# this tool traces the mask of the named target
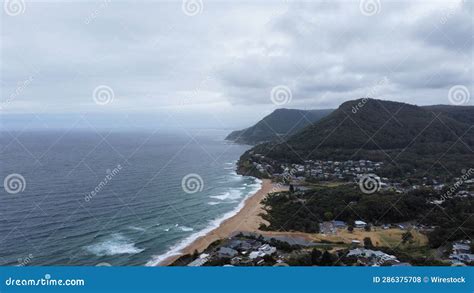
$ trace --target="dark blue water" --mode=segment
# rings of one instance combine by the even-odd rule
[[[104,262],[113,265],[155,265],[165,256],[175,253],[183,246],[204,233],[235,212],[245,197],[257,190],[261,184],[255,178],[238,176],[235,172],[235,162],[248,147],[224,142],[225,131],[203,131],[188,133],[135,133],[125,132],[101,133],[76,131],[1,132],[0,141],[1,150],[0,231],[0,265],[96,265]],[[12,174],[21,174],[20,185],[9,185],[3,180]],[[189,186],[183,189],[182,179],[190,173]]]

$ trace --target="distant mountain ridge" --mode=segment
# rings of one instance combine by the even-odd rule
[[[306,127],[313,124],[331,113],[334,109],[312,110],[282,109],[277,109],[254,125],[248,128],[242,130],[234,131],[227,136],[226,140],[253,145],[260,143],[274,141],[281,141],[294,134]]]

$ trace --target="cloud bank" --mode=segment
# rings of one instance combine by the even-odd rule
[[[368,96],[420,104],[449,104],[448,93],[453,86],[462,85],[473,95],[473,9],[471,1],[385,1],[381,0],[343,1],[249,1],[232,3],[221,1],[191,0],[167,2],[111,1],[89,2],[23,2],[23,10],[13,14],[4,7],[2,18],[1,67],[2,98],[1,103],[3,113],[157,113],[181,113],[181,117],[212,115],[221,125],[247,124],[278,107],[271,98],[272,89],[280,85],[290,90],[291,98],[284,106],[290,108],[334,108],[344,101]],[[100,85],[112,89],[113,99],[106,103],[98,103],[94,93]],[[474,104],[473,96],[465,104]]]

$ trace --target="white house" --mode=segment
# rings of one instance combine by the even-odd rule
[[[359,220],[357,220],[353,223],[355,223],[355,227],[358,228],[366,228],[364,227],[368,224],[366,222]]]

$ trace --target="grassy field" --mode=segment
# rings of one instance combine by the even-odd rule
[[[323,182],[315,183],[307,182],[303,185],[306,187],[310,188],[325,187],[337,187],[342,185],[346,185],[349,183],[344,181],[337,182],[339,181],[326,181],[328,182]]]
[[[323,240],[334,242],[343,242],[349,244],[354,240],[359,240],[362,244],[364,238],[369,237],[371,240],[374,246],[379,246],[395,248],[397,247],[401,249],[411,247],[427,246],[428,241],[427,237],[415,230],[412,230],[413,239],[410,243],[402,244],[402,234],[407,231],[395,228],[384,230],[380,228],[374,228],[369,232],[362,229],[355,229],[352,233],[344,229],[338,229],[336,233],[331,235],[312,234],[311,238],[317,242]]]

